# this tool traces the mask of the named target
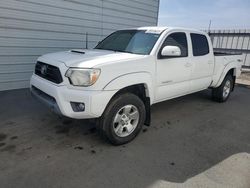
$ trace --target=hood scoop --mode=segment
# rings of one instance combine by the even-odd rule
[[[70,52],[82,54],[86,54],[85,53],[84,51],[76,50],[71,50]]]

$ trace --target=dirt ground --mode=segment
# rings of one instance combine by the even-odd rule
[[[250,70],[243,72],[242,73],[238,79],[237,78],[236,83],[238,83],[244,85],[250,86]]]

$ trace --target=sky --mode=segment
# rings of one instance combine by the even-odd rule
[[[250,29],[250,0],[160,0],[160,4],[158,26],[168,26],[189,27],[199,29],[208,29],[209,23],[211,19],[211,29]]]

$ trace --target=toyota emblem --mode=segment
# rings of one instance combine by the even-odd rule
[[[42,65],[41,68],[41,74],[46,75],[47,73],[47,65]]]

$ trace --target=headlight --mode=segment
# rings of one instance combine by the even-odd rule
[[[65,76],[69,78],[71,84],[75,86],[83,86],[85,87],[93,85],[98,79],[101,71],[99,70],[101,69],[89,69],[73,68],[69,68],[66,73]]]

